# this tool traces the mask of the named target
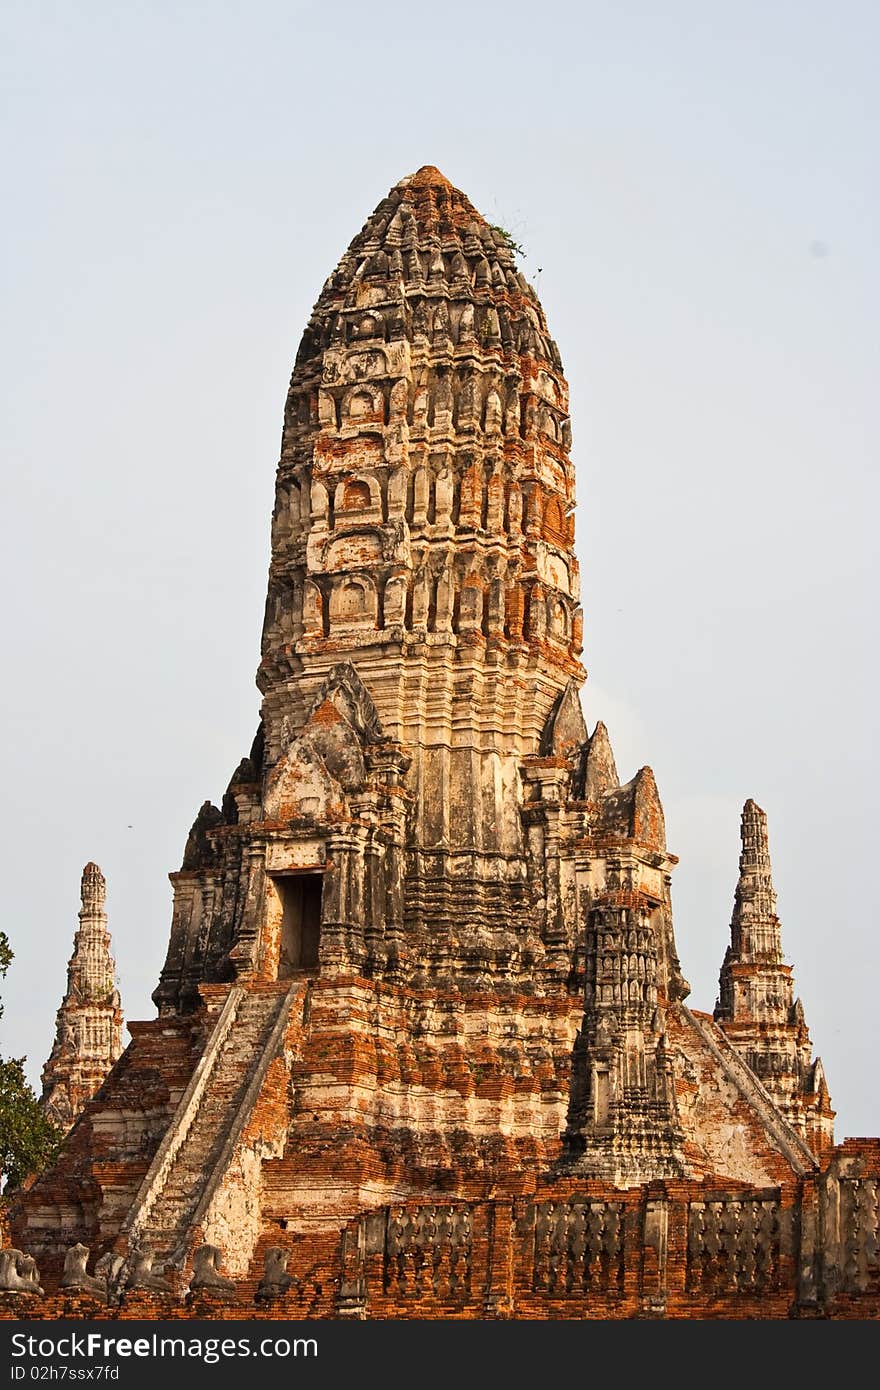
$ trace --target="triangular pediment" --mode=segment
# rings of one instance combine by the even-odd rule
[[[318,821],[326,821],[330,809],[342,800],[342,789],[331,774],[318,750],[314,748],[307,733],[293,741],[267,778],[264,796],[264,815],[271,820],[312,819]]]
[[[330,706],[349,724],[364,745],[384,741],[385,735],[373,698],[353,664],[346,662],[333,666],[318,692],[306,722],[307,726],[319,721],[328,719]]]

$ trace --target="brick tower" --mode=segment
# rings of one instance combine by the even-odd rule
[[[130,1025],[133,1041],[71,1133],[57,1165],[20,1199],[15,1233],[50,1269],[73,1240],[123,1256],[131,1273],[147,1252],[186,1279],[202,1242],[223,1249],[227,1273],[246,1283],[289,1257],[310,1314],[458,1316],[581,1316],[585,1302],[627,1316],[678,1301],[702,1317],[717,1292],[754,1310],[770,1287],[788,1309],[794,1280],[809,1303],[828,1264],[807,1211],[832,1144],[829,1100],[781,960],[761,813],[749,802],[734,929],[717,1018],[690,1010],[675,945],[663,811],[650,767],[621,783],[605,725],[586,726],[567,382],[541,308],[509,244],[434,167],[397,183],[356,236],[322,290],[298,351],[285,408],[261,659],[259,731],[218,805],[201,806],[176,874],[170,944],[155,994],[159,1018]],[[795,1273],[794,1212],[803,1213],[801,1263]],[[862,1193],[854,1240],[873,1209]]]
[[[123,1052],[120,997],[115,985],[115,963],[110,950],[110,937],[107,927],[105,878],[96,864],[90,862],[84,867],[81,883],[81,905],[73,952],[67,967],[67,990],[57,1013],[55,1042],[42,1073],[41,1102],[50,1118],[63,1129],[69,1129]]]

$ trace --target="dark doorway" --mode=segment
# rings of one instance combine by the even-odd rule
[[[293,874],[279,877],[274,880],[282,905],[282,918],[278,976],[283,979],[298,971],[317,971],[319,963],[320,932],[323,874]]]

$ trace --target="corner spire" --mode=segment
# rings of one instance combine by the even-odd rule
[[[81,880],[81,905],[73,952],[68,964],[67,989],[56,1017],[56,1037],[42,1074],[43,1089],[41,1103],[54,1122],[65,1129],[70,1128],[122,1052],[122,1014],[119,994],[114,985],[115,963],[111,953],[106,911],[106,881],[98,865],[90,861],[84,868]]]
[[[731,942],[734,953],[744,960],[782,961],[781,928],[776,911],[776,894],[773,886],[766,813],[750,798],[745,802],[741,817],[741,848],[738,880],[731,923]]]
[[[826,1087],[820,1096],[816,1078],[825,1079],[812,1061],[812,1047],[801,1001],[795,999],[792,967],[784,962],[769,849],[767,815],[751,798],[744,803],[741,819],[741,849],[728,948],[719,974],[719,996],[713,1017],[774,1099],[784,1115],[819,1156],[833,1143],[833,1116]]]

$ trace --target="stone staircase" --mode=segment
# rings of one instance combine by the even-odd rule
[[[150,1250],[157,1268],[165,1261],[179,1266],[189,1254],[188,1237],[205,1213],[258,1098],[268,1066],[281,1049],[288,1017],[297,998],[303,1007],[308,988],[305,981],[233,986],[213,1028],[204,1052],[119,1234],[128,1250]]]

